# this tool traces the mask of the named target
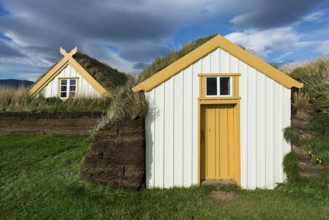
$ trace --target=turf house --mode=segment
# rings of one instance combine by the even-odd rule
[[[116,87],[124,85],[127,80],[127,75],[105,64],[78,51],[75,47],[71,52],[67,53],[64,49],[60,48],[60,53],[64,56],[61,60],[55,64],[32,85],[29,91],[30,95],[33,96],[43,95],[45,98],[56,97],[63,99],[78,97],[100,97],[109,95]]]
[[[284,139],[282,130],[290,125],[291,109],[291,88],[303,88],[302,84],[222,36],[218,35],[205,39],[202,44],[175,61],[161,69],[157,69],[154,74],[146,74],[138,85],[133,88],[134,92],[144,91],[150,107],[145,119],[146,147],[146,186],[150,188],[154,187],[167,188],[178,186],[187,187],[193,185],[222,180],[233,181],[245,189],[264,188],[274,188],[277,184],[285,180],[282,163],[284,155],[291,151],[291,146]]]

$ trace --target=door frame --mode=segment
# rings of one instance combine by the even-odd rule
[[[239,95],[239,77],[242,75],[239,73],[211,73],[207,74],[198,74],[199,78],[199,86],[198,109],[198,172],[198,186],[201,182],[201,173],[200,175],[201,169],[201,114],[202,114],[201,110],[203,105],[220,104],[234,104],[234,135],[235,133],[234,146],[236,150],[234,158],[236,158],[235,165],[236,163],[236,175],[234,180],[240,185],[240,101],[241,97]],[[206,77],[210,77],[208,76],[215,77],[231,77],[232,81],[232,87],[231,96],[225,96],[207,97],[205,93],[206,87]]]

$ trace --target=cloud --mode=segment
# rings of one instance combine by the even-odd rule
[[[12,57],[22,57],[23,55],[20,51],[10,45],[10,43],[4,40],[3,41],[0,37],[0,45],[1,57],[7,57],[5,58]]]
[[[133,68],[138,71],[140,71],[147,67],[147,64],[143,63],[136,63]]]
[[[327,40],[325,40],[318,43],[318,47],[314,50],[316,50],[316,52],[318,52],[323,55],[329,55],[329,39]]]
[[[120,56],[125,59],[132,61],[149,62],[154,60],[155,58],[164,56],[168,55],[171,51],[167,46],[163,45],[160,43],[149,41],[141,41],[131,44],[126,44],[126,46],[119,51]]]
[[[327,11],[325,10],[322,10],[314,12],[310,14],[307,14],[309,15],[303,17],[303,21],[310,22],[322,20],[327,14]]]
[[[14,32],[17,42],[23,45],[34,45],[38,44],[44,46],[51,42],[57,45],[65,40],[73,41],[91,39],[99,41],[103,40],[106,41],[125,42],[123,41],[154,39],[156,38],[167,37],[174,31],[177,26],[184,24],[187,20],[191,20],[191,13],[197,14],[201,2],[197,0],[198,4],[189,3],[186,1],[179,2],[169,1],[165,4],[160,1],[151,1],[145,0],[124,2],[112,1],[85,1],[81,0],[71,1],[58,0],[50,4],[46,1],[34,0],[27,1],[18,0],[14,2],[8,1],[3,4],[10,12],[12,16],[8,16],[0,20],[3,31],[9,35],[8,30]]]
[[[298,33],[291,27],[282,27],[280,28],[274,28],[265,30],[249,29],[244,31],[238,32],[234,32],[225,36],[226,37],[237,44],[242,46],[253,53],[260,57],[264,59],[274,51],[274,50],[279,51],[288,51],[307,46],[311,44],[311,42],[302,41],[302,35]]]
[[[260,28],[264,29],[269,28],[290,24],[296,21],[320,4],[326,0],[288,0],[290,1],[285,0],[267,1],[260,0],[256,0],[246,5],[246,11],[232,18],[231,21],[232,24],[239,28]]]
[[[79,50],[113,66],[120,70],[134,73],[140,70],[142,66],[149,63],[156,57],[166,55],[170,50],[166,44],[181,28],[197,25],[201,27],[211,27],[219,32],[223,27],[234,32],[230,36],[257,53],[266,56],[276,49],[281,49],[279,43],[291,48],[302,47],[301,35],[289,28],[287,36],[282,37],[288,29],[279,29],[302,18],[306,21],[319,18],[321,14],[312,14],[312,10],[324,0],[292,0],[288,1],[280,0],[179,0],[129,0],[125,1],[107,0],[72,0],[68,1],[60,0],[53,1],[31,0],[18,0],[12,1],[0,0],[0,33],[10,39],[12,43],[9,48],[0,43],[0,50],[12,55],[9,60],[1,53],[0,62],[4,62],[41,67],[49,66],[60,59],[59,47],[61,46],[68,50],[77,46]],[[263,37],[271,40],[266,42]],[[287,45],[292,42],[292,46]],[[32,70],[27,72],[36,72]],[[229,26],[233,24],[233,28]]]
[[[170,38],[177,29],[185,24],[203,20],[233,7],[238,1],[233,4],[226,0],[217,1],[213,0],[181,1],[171,0],[165,1],[143,0],[121,2],[112,0],[108,1],[99,0],[91,1],[78,0],[72,1],[57,0],[50,3],[46,1],[34,0],[18,0],[14,1],[2,1],[3,6],[9,15],[0,18],[0,33],[12,40],[31,60],[43,63],[55,62],[62,56],[57,52],[60,46],[69,49],[77,46],[79,50],[91,55],[98,59],[108,62],[119,69],[131,72],[136,71],[137,63],[148,63],[156,57],[166,55],[169,50],[162,42]],[[16,63],[21,60],[25,65],[29,60],[12,59],[7,61]],[[110,45],[118,51],[102,49],[107,45]]]

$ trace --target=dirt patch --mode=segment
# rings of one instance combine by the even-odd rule
[[[234,200],[236,196],[235,192],[216,191],[212,191],[209,196],[217,203],[220,205],[226,205],[233,201]]]

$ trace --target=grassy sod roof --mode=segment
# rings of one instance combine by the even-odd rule
[[[86,71],[108,91],[114,89],[119,86],[122,86],[127,82],[128,78],[127,74],[126,74],[115,69],[110,66],[99,61],[83,53],[79,52],[77,52],[73,57]]]
[[[141,82],[147,79],[152,76],[156,73],[173,63],[179,59],[192,51],[211,39],[212,38],[216,36],[217,35],[212,35],[204,37],[203,37],[196,40],[190,42],[183,46],[177,51],[172,52],[172,53],[167,56],[162,58],[160,57],[155,59],[153,63],[147,67],[140,73],[138,78],[138,82]]]

